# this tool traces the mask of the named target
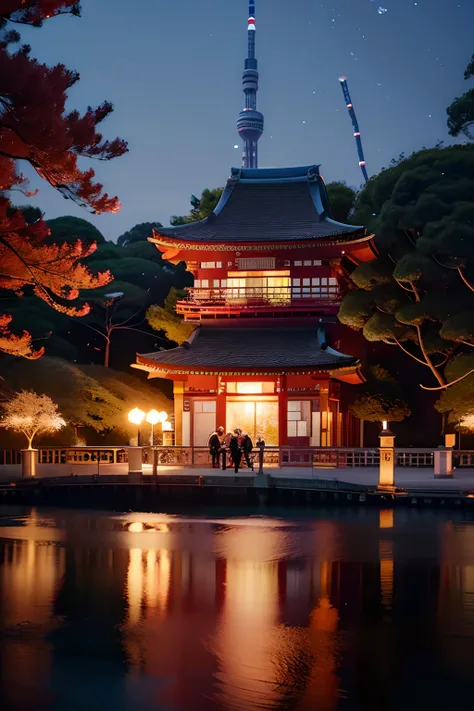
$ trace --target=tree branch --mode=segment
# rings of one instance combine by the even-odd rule
[[[455,380],[448,383],[443,384],[438,387],[428,387],[421,385],[420,387],[425,390],[430,391],[437,391],[444,390],[460,382],[466,378],[470,375],[474,373],[474,369],[472,369],[462,376],[461,376]]]
[[[405,287],[399,280],[395,279],[396,283],[404,290],[406,291],[414,294],[415,293],[413,288]]]
[[[473,292],[474,292],[474,286],[470,284],[470,283],[466,278],[463,273],[461,267],[457,267],[457,270],[462,280],[467,287]]]
[[[398,345],[403,352],[415,360],[419,363],[428,367],[428,363],[420,359],[402,346],[401,342],[398,339],[394,338],[396,345]]]
[[[421,328],[420,326],[415,326],[417,331],[420,348],[425,359],[426,363],[441,386],[445,386],[445,381],[443,377],[439,372],[435,366],[433,365],[432,361],[427,352],[422,339]]]

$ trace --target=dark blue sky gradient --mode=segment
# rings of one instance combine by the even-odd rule
[[[188,212],[190,193],[199,194],[203,188],[224,185],[231,166],[240,165],[241,147],[236,131],[236,118],[243,105],[241,78],[247,43],[247,0],[82,0],[83,18],[62,17],[46,23],[42,30],[24,30],[21,37],[32,45],[32,54],[49,65],[60,62],[81,73],[81,81],[70,91],[70,107],[82,110],[107,98],[115,105],[114,114],[102,124],[106,137],[118,135],[129,141],[130,154],[109,163],[93,163],[98,177],[112,195],[118,194],[124,206],[118,215],[91,216],[34,177],[31,184],[41,190],[31,202],[40,206],[49,218],[70,213],[90,220],[111,240],[138,222],[158,220],[167,225],[170,215]],[[378,3],[370,0],[257,0],[257,54],[260,72],[259,109],[265,114],[265,132],[260,142],[260,167],[321,163],[325,180],[345,180],[355,187],[362,183],[352,131],[337,77],[347,75],[362,134],[369,176],[388,165],[393,157],[448,139],[445,106],[469,87],[462,74],[474,49],[474,0],[379,0],[387,13],[377,14]]]

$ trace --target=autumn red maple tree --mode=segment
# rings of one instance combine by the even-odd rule
[[[127,152],[127,144],[118,138],[111,141],[104,139],[97,127],[113,110],[112,104],[105,102],[95,109],[90,107],[82,116],[76,111],[66,112],[65,106],[69,89],[79,80],[79,75],[60,64],[51,68],[30,57],[30,48],[25,45],[18,47],[20,37],[16,28],[22,25],[41,27],[44,21],[61,14],[80,15],[80,6],[71,0],[0,0],[0,288],[11,290],[20,295],[28,288],[53,308],[73,316],[85,315],[89,309],[87,305],[77,309],[72,303],[82,289],[96,288],[108,283],[112,277],[108,272],[93,276],[80,262],[94,250],[96,245],[83,245],[79,240],[75,244],[45,245],[49,230],[42,218],[29,225],[21,212],[12,206],[11,195],[15,190],[30,196],[26,181],[18,170],[20,161],[27,161],[42,178],[68,198],[95,213],[115,212],[121,208],[118,198],[108,196],[100,183],[95,182],[93,169],[81,170],[78,165],[78,157],[107,161]],[[0,313],[0,351],[29,358],[40,357],[43,349],[35,350],[30,334],[15,335],[10,329],[11,316]]]

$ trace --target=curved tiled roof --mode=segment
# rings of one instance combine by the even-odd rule
[[[345,239],[365,236],[365,228],[341,224],[331,219],[329,203],[324,182],[319,173],[319,165],[300,168],[243,170],[234,169],[215,211],[208,217],[201,221],[175,227],[159,228],[157,235],[183,241],[208,243],[217,242],[229,242],[250,243],[340,238]]]
[[[321,332],[314,328],[248,328],[233,325],[233,328],[201,327],[190,344],[172,349],[137,355],[137,363],[156,364],[156,370],[204,368],[209,370],[223,372],[235,369],[275,370],[298,369],[332,370],[358,364],[357,359],[321,346]]]

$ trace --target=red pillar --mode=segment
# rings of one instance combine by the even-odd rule
[[[280,391],[278,395],[279,419],[279,446],[288,446],[287,418],[288,400],[287,383],[287,379],[285,375],[282,375],[280,381]]]
[[[223,426],[226,432],[226,395],[225,390],[221,392],[220,378],[218,382],[218,387],[216,401],[216,427]]]

